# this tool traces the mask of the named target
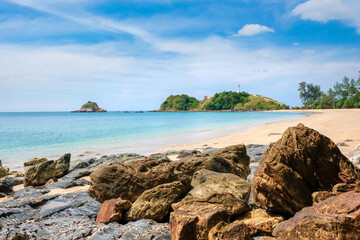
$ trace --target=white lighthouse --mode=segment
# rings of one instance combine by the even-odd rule
[[[240,93],[240,84],[238,84],[237,87],[237,93]]]

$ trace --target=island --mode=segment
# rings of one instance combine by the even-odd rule
[[[95,102],[88,101],[88,102],[82,105],[80,109],[81,110],[71,111],[72,112],[107,112],[107,111],[103,109],[98,107],[97,103]]]
[[[239,92],[225,91],[220,93],[216,93],[213,97],[205,96],[203,100],[199,100],[193,97],[191,97],[185,94],[179,95],[171,95],[162,103],[159,111],[247,111],[268,110],[272,110],[289,109],[289,106],[277,101],[270,98],[258,95],[250,94],[246,92]]]

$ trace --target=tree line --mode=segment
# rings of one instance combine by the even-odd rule
[[[336,82],[335,85],[326,92],[321,91],[320,85],[315,85],[311,83],[301,82],[300,81],[298,90],[299,92],[300,98],[305,108],[319,109],[332,108],[360,108],[360,78],[356,81],[345,76],[341,82]]]

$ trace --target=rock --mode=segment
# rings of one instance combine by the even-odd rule
[[[96,222],[101,223],[121,222],[124,212],[127,211],[131,206],[131,202],[127,200],[117,199],[112,199],[110,200],[104,201],[97,216],[96,221]]]
[[[65,175],[68,172],[70,164],[70,159],[71,155],[70,154],[66,154],[54,162],[54,160],[53,160],[40,163],[41,164],[34,165],[28,168],[25,173],[24,184],[25,188],[27,186],[35,186],[45,184],[49,179],[61,177]]]
[[[237,240],[249,239],[256,236],[271,236],[273,230],[280,222],[284,220],[283,216],[275,215],[270,215],[263,210],[259,209],[245,213],[242,217],[235,221],[229,224],[222,222],[220,223],[212,229],[209,234],[209,240],[222,239]]]
[[[349,159],[352,163],[356,164],[360,164],[360,145],[357,145],[349,154]]]
[[[204,154],[208,154],[216,152],[220,149],[217,148],[209,147],[207,147],[203,149],[202,152]]]
[[[194,150],[181,150],[183,151],[179,151],[178,158],[181,159],[182,159],[189,156],[195,155],[200,153],[200,151]]]
[[[360,170],[351,163],[340,151],[336,145],[332,141],[315,130],[308,128],[301,124],[297,126],[289,128],[285,131],[281,139],[274,143],[272,143],[264,155],[252,181],[252,194],[254,203],[258,206],[273,212],[277,212],[292,215],[303,208],[312,205],[312,193],[318,191],[330,191],[335,184],[343,182],[347,183],[351,183],[360,178]]]
[[[44,189],[37,189],[31,186],[30,186],[19,190],[14,193],[14,199],[31,198],[37,198],[41,197],[45,194],[51,191]]]
[[[83,104],[80,110],[72,111],[73,112],[107,112],[107,111],[103,109],[98,107],[97,103],[95,102],[88,101],[87,103]]]
[[[185,192],[186,189],[182,183],[178,181],[174,182],[160,185],[151,189],[144,191],[137,199],[126,214],[126,219],[129,221],[143,219],[152,219],[157,221],[161,221],[169,212],[171,207],[171,204],[178,200]]]
[[[48,180],[44,186],[44,188],[46,188],[55,183],[59,180],[56,179],[52,179]]]
[[[66,189],[74,187],[79,186],[89,185],[90,184],[87,180],[83,179],[75,179],[77,180],[69,179],[62,179],[62,180],[55,182],[50,185],[44,188],[47,189],[52,189],[59,188]]]
[[[24,166],[25,168],[28,167],[32,166],[45,162],[49,161],[48,160],[47,158],[35,158],[29,161],[25,162],[24,161]]]
[[[0,178],[2,178],[8,175],[9,169],[4,167],[0,167]]]
[[[330,197],[340,195],[332,192],[326,191],[320,191],[318,192],[314,192],[312,195],[313,203],[314,205]]]
[[[339,142],[335,144],[338,146],[350,146],[348,145],[344,142]]]
[[[122,225],[116,223],[112,223],[106,226],[101,228],[98,232],[91,235],[90,240],[96,240],[100,239],[103,240],[111,240],[115,239],[122,240],[136,240],[134,239],[143,240],[172,240],[170,233],[168,229],[168,224],[158,223],[152,220],[144,219],[146,220],[141,220],[134,222],[132,222]]]
[[[219,172],[228,173],[233,173],[245,179],[250,172],[249,166],[249,158],[246,154],[246,149],[244,145],[237,145],[222,149],[215,153],[209,154],[198,154],[176,161],[162,160],[151,158],[147,158],[140,160],[129,161],[122,164],[115,164],[101,168],[96,170],[90,175],[91,179],[91,186],[89,190],[89,195],[101,202],[108,199],[119,198],[129,200],[133,202],[145,191],[161,184],[168,183],[175,181],[181,181],[185,188],[190,188],[190,184],[192,176],[195,172],[201,169],[207,169]]]
[[[266,151],[269,146],[267,145],[249,144],[247,145],[246,146],[247,150],[247,154],[248,154],[250,158],[250,162],[260,162],[261,159],[263,155]]]
[[[245,201],[235,197],[232,194],[228,193],[221,193],[219,194],[215,193],[215,194],[207,196],[206,198],[196,198],[192,196],[189,195],[184,198],[179,202],[172,204],[172,208],[176,211],[182,207],[191,205],[196,204],[205,204],[203,205],[209,204],[222,205],[227,211],[231,218],[232,217],[238,216],[243,213],[251,210],[250,206]]]
[[[332,190],[335,193],[340,193],[347,192],[351,191],[360,192],[360,180],[359,182],[351,184],[341,183],[335,185]]]
[[[211,228],[212,228],[220,222],[222,221],[229,222],[229,216],[225,208],[220,205],[202,204],[194,204],[194,205],[182,207],[177,210],[179,211],[172,212],[170,215],[170,229],[172,240],[191,240],[193,239],[204,240],[208,239],[208,234]]]
[[[188,194],[196,198],[208,198],[212,195],[216,194],[229,193],[233,195],[236,198],[243,200],[248,201],[250,193],[251,188],[251,184],[245,180],[233,174],[227,173],[219,173],[211,171],[206,169],[202,169],[194,173],[191,184],[194,188]]]
[[[320,239],[318,240],[327,239],[359,239],[360,233],[360,193],[348,192],[335,197],[331,197],[311,207],[307,207],[296,213],[294,217],[277,225],[272,234],[277,238],[286,240],[289,239]]]
[[[14,178],[7,176],[5,177],[0,179],[0,193],[4,193],[5,195],[9,195],[13,193],[13,186],[21,184],[23,182],[23,178]]]

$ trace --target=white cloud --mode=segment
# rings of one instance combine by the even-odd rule
[[[269,27],[257,24],[247,24],[237,32],[238,33],[234,35],[237,36],[251,36],[262,33],[267,32],[274,32],[274,29],[270,28]]]
[[[332,20],[338,20],[342,21],[351,26],[357,28],[358,33],[360,33],[360,13],[359,15],[360,7],[360,0],[310,0],[298,5],[293,9],[291,13],[292,15],[301,17],[301,19],[306,20],[310,20],[325,23]]]

